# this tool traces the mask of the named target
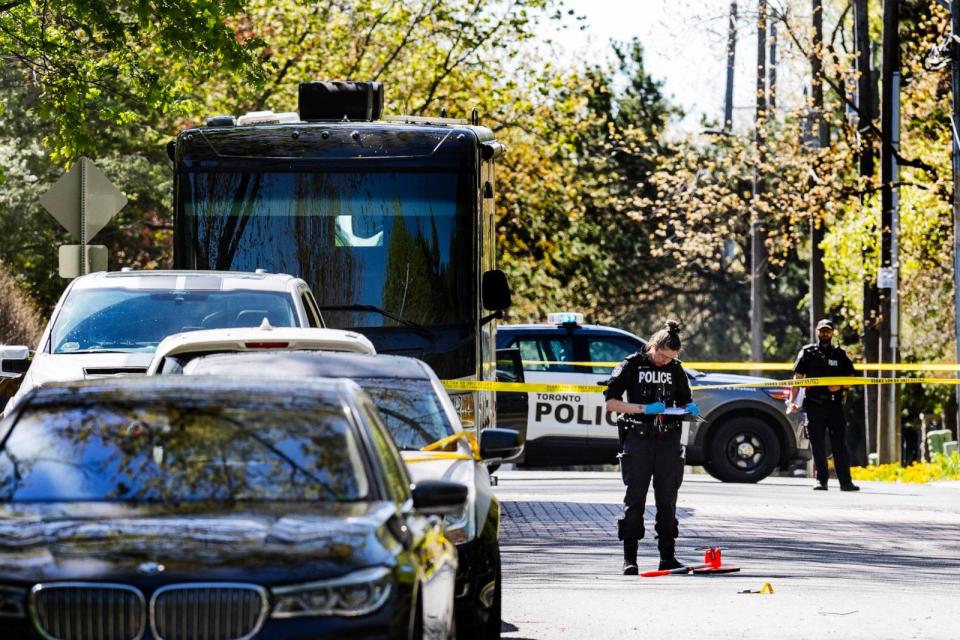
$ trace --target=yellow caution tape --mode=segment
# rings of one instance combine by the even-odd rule
[[[416,461],[436,459],[473,459],[480,460],[479,447],[475,434],[471,431],[464,430],[455,434],[440,439],[428,444],[421,448],[421,451],[428,452],[436,451],[462,439],[466,441],[471,451],[472,455],[468,455],[455,452],[439,452],[430,456],[424,456],[422,459],[417,457]],[[448,381],[446,382],[469,382],[471,381]],[[411,461],[412,457],[406,460]]]
[[[682,361],[683,366],[693,369],[708,371],[792,371],[795,363],[789,362],[742,362]],[[960,372],[960,364],[946,363],[854,363],[854,369],[860,371],[893,371],[934,372]],[[618,366],[622,362],[588,361],[558,361],[522,360],[523,364],[528,365],[579,366],[583,367],[612,368]]]
[[[691,391],[713,390],[718,389],[780,387],[806,387],[837,386],[844,387],[866,385],[906,384],[932,384],[955,385],[960,384],[960,378],[924,378],[902,377],[877,378],[865,377],[837,377],[810,378],[774,381],[758,383],[746,383],[707,385],[691,385]]]
[[[823,377],[817,378],[778,380],[759,382],[706,385],[691,385],[691,390],[695,393],[699,391],[744,388],[811,387],[818,386],[840,386],[844,387],[865,385],[910,384],[960,385],[960,378],[928,378],[899,377],[881,378],[857,377]],[[443,385],[449,390],[468,391],[557,393],[602,393],[607,387],[599,385],[550,384],[540,383],[521,383],[468,380],[442,380]],[[441,443],[437,448],[445,446]]]
[[[409,463],[413,463],[440,460],[474,460],[474,457],[470,455],[460,453],[444,452],[437,452],[430,455],[418,456],[412,456],[404,457],[404,462]]]
[[[536,392],[547,393],[600,393],[607,387],[596,385],[552,384],[542,383],[520,383],[468,380],[442,380],[443,385],[449,390],[472,391]]]

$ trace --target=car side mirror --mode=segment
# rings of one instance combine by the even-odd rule
[[[494,462],[498,463],[507,462],[520,456],[523,451],[524,444],[520,433],[514,429],[494,428],[481,429],[479,442],[480,456],[485,462]]]
[[[521,383],[525,381],[521,354],[519,348],[515,347],[496,350],[496,380],[504,382],[519,382]]]
[[[30,366],[29,353],[29,348],[26,346],[2,346],[0,349],[0,377],[18,377],[26,372]]]
[[[424,480],[415,485],[412,492],[414,509],[418,512],[427,515],[443,516],[460,511],[463,507],[467,499],[468,491],[465,485],[453,482],[437,480]]]
[[[505,275],[502,270],[490,270],[482,273],[481,290],[481,297],[484,308],[491,311],[505,311],[511,306],[512,302],[510,288]]]

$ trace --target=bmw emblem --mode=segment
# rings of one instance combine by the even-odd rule
[[[146,575],[155,575],[164,571],[165,569],[164,565],[156,562],[145,562],[140,564],[137,568],[138,573]]]

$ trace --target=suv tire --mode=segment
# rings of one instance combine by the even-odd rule
[[[757,482],[770,475],[779,463],[781,448],[780,442],[772,426],[760,418],[752,417],[737,417],[721,423],[717,428],[710,441],[708,461],[704,466],[711,475],[724,482]]]

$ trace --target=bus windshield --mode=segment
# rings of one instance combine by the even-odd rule
[[[208,172],[188,172],[181,175],[177,251],[194,259],[193,269],[252,270],[260,268],[297,275],[309,283],[321,307],[360,305],[376,307],[417,324],[427,326],[460,325],[472,321],[475,286],[472,276],[474,227],[469,179],[455,171],[264,172],[215,170]],[[327,311],[323,311],[327,326],[356,328],[393,327],[399,323],[383,314],[366,311]]]

